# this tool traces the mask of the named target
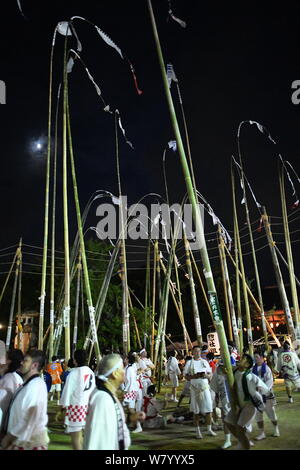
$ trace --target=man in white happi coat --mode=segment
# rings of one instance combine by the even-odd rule
[[[265,362],[263,353],[257,351],[254,355],[255,363],[252,372],[256,375],[265,383],[269,390],[269,394],[264,394],[263,397],[265,404],[265,409],[262,411],[256,410],[256,415],[255,417],[260,433],[256,438],[256,440],[261,440],[266,438],[264,427],[263,413],[265,412],[271,421],[274,427],[273,437],[279,437],[280,435],[278,425],[278,421],[275,410],[276,400],[275,396],[273,392],[273,383],[274,383],[272,371]]]
[[[283,376],[285,384],[287,394],[289,399],[289,403],[293,403],[292,391],[295,387],[300,392],[300,377],[299,373],[300,369],[300,360],[296,353],[292,351],[289,342],[285,341],[283,345],[283,351],[278,354],[278,361],[276,369]]]
[[[71,435],[72,446],[74,450],[82,450],[82,431],[85,426],[89,398],[95,386],[95,378],[94,373],[86,364],[86,350],[76,350],[74,353],[74,363],[75,367],[71,370],[67,378],[60,401],[60,404],[66,412],[64,422],[66,427],[65,432]]]
[[[2,418],[6,413],[8,409],[10,403],[16,391],[23,383],[23,379],[19,373],[19,369],[24,359],[22,351],[18,349],[12,349],[7,352],[6,357],[6,364],[2,368],[2,372],[3,376],[0,380],[0,410],[1,414],[0,419],[0,430],[1,428]]]
[[[84,439],[83,450],[127,450],[131,444],[130,434],[127,425],[123,408],[117,397],[117,393],[125,378],[123,362],[122,358],[117,354],[111,354],[103,357],[98,366],[96,374],[96,387],[90,396]],[[130,416],[132,423],[145,419],[145,413],[140,412]]]
[[[247,431],[255,416],[256,410],[263,411],[265,407],[264,404],[262,394],[266,395],[269,393],[269,389],[263,381],[259,377],[252,373],[252,368],[254,364],[253,358],[248,354],[244,354],[234,372],[233,399],[235,405],[235,409],[231,409],[224,419],[225,422],[229,430],[238,440],[238,449],[243,450],[250,450],[250,441],[247,435]]]
[[[171,401],[178,402],[178,400],[176,396],[177,389],[179,385],[178,377],[182,374],[179,368],[178,361],[176,358],[177,352],[178,351],[174,350],[170,352],[170,356],[167,363],[167,367],[168,375],[170,379],[172,387],[172,390]]]
[[[1,447],[6,450],[46,450],[49,440],[46,427],[48,422],[47,409],[47,390],[46,385],[43,379],[40,375],[45,363],[45,354],[39,350],[31,350],[26,354],[20,370],[24,380],[24,384],[18,388],[11,402],[7,412],[4,425],[6,434],[1,442]]]
[[[146,368],[143,373],[142,379],[143,391],[143,396],[147,395],[147,391],[148,387],[152,384],[151,378],[152,374],[152,372],[155,368],[155,367],[150,358],[147,357],[147,352],[144,348],[140,351],[139,355],[142,362],[143,361],[146,367]]]
[[[190,388],[191,398],[190,409],[194,414],[194,423],[196,427],[196,436],[199,440],[203,437],[200,428],[200,414],[205,415],[207,428],[207,433],[212,436],[216,436],[216,433],[212,429],[212,415],[213,407],[209,384],[212,377],[212,373],[211,368],[206,360],[201,358],[201,348],[198,346],[193,346],[193,357],[185,366],[183,373],[187,380],[190,380]]]

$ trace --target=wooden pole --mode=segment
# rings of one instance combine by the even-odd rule
[[[290,336],[293,342],[296,340],[296,335],[293,322],[288,300],[286,293],[282,276],[275,248],[275,243],[271,231],[269,219],[266,212],[266,208],[263,206],[263,213],[262,218],[266,233],[268,241],[272,259],[279,292],[282,304],[286,317],[287,325],[287,329]]]
[[[228,293],[227,284],[225,276],[224,257],[225,259],[224,253],[223,240],[221,236],[221,230],[219,225],[218,227],[219,237],[219,241],[218,245],[220,261],[223,284],[224,296],[225,301],[225,305],[227,316],[228,336],[230,341],[233,341],[232,329],[231,320],[231,316],[228,297]]]
[[[155,316],[156,296],[156,284],[157,264],[158,244],[158,240],[155,240],[154,245],[154,252],[153,259],[154,263],[153,270],[153,285],[152,306],[152,315],[151,336],[151,340],[150,357],[152,362],[153,362],[154,356],[154,346],[155,328],[154,324],[155,320]]]
[[[80,293],[81,273],[82,269],[81,260],[81,254],[80,252],[78,257],[77,272],[77,283],[76,292],[75,309],[74,316],[73,337],[73,342],[72,353],[74,354],[76,348],[78,332],[78,317],[79,307]]]

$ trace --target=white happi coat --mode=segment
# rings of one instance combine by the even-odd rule
[[[27,385],[26,383],[16,392],[16,396],[10,409],[8,423],[7,432],[17,437],[17,441],[15,441],[15,445],[26,448],[42,446],[46,446],[49,441],[46,428],[48,420],[47,409],[47,401],[48,397],[46,385],[43,379],[39,377],[34,377]]]
[[[278,358],[277,370],[281,373],[284,378],[293,382],[297,382],[297,385],[300,381],[299,373],[300,369],[300,360],[295,352],[291,351],[287,351],[279,353]]]
[[[267,385],[257,376],[251,372],[246,376],[249,394],[251,395],[252,399],[258,403],[261,403],[260,411],[264,408],[262,394],[267,395],[270,391]],[[240,408],[243,408],[250,403],[246,401],[244,392],[242,384],[242,378],[245,372],[243,371],[236,370],[234,374],[238,399],[238,404]]]
[[[196,414],[204,414],[212,412],[212,401],[208,379],[204,378],[198,378],[196,379],[191,379],[190,383],[191,383],[190,389],[191,395],[190,411]],[[201,358],[198,360],[193,359],[188,361],[184,368],[183,375],[193,375],[198,373],[203,372],[211,376],[212,373],[211,368],[206,360]]]
[[[94,373],[88,366],[83,366],[79,367],[76,367],[71,370],[67,378],[60,400],[60,405],[67,409],[64,422],[68,426],[84,426],[85,424],[89,398],[95,387],[95,378]]]
[[[16,371],[11,373],[6,373],[0,381],[0,408],[2,412],[2,416],[4,416],[9,406],[11,400],[16,390],[23,384],[23,380],[20,375]],[[0,429],[1,427],[1,416],[0,418]]]
[[[114,402],[111,396],[107,392],[96,389],[91,393],[84,436],[83,450],[119,450],[119,443],[118,420]],[[119,401],[117,399],[117,405],[119,408],[122,419],[122,427],[121,431],[124,442],[125,449],[128,449],[131,443],[129,430],[127,428],[125,416],[123,409]]]

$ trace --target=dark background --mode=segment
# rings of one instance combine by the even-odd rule
[[[114,40],[134,65],[142,95],[136,93],[128,65],[115,50],[106,45],[91,26],[79,21],[74,23],[83,47],[81,56],[101,89],[106,102],[119,109],[128,138],[135,147],[134,151],[120,138],[122,188],[130,205],[150,191],[164,195],[162,169],[162,155],[168,141],[174,138],[163,88],[146,1],[70,1],[37,2],[23,0],[21,4],[26,19],[20,14],[16,1],[3,2],[0,23],[0,79],[5,81],[7,89],[7,104],[0,106],[0,187],[1,215],[0,248],[14,245],[22,236],[25,243],[42,247],[45,173],[45,153],[32,150],[38,139],[46,139],[47,129],[50,49],[54,29],[58,21],[66,20],[75,15],[83,16],[96,24]],[[222,6],[205,4],[196,0],[173,0],[172,5],[174,14],[187,22],[187,29],[182,28],[168,17],[168,2],[162,0],[152,1],[165,61],[173,63],[180,84],[189,130],[197,185],[228,230],[233,230],[230,173],[231,154],[237,155],[237,128],[241,120],[256,120],[267,127],[278,144],[277,149],[253,126],[242,127],[241,146],[245,171],[258,199],[272,216],[281,217],[277,164],[278,150],[298,171],[299,161],[298,143],[300,107],[291,103],[292,82],[300,78],[299,50],[300,6],[271,7],[266,4],[250,2],[241,6],[231,3]],[[117,194],[117,186],[113,119],[102,111],[103,106],[80,64],[76,63],[70,78],[70,104],[80,199],[82,208],[96,189],[105,189]],[[180,202],[186,191],[178,154],[167,153],[167,173],[171,202]],[[275,279],[268,247],[259,252],[258,260],[263,287],[275,285]],[[57,34],[54,65],[54,97],[62,76],[63,36]],[[61,168],[59,182],[57,244],[62,247]],[[265,293],[266,308],[279,303],[276,290],[268,289]],[[237,182],[239,220],[242,229],[245,222],[244,208],[239,203],[242,198],[240,187]],[[75,233],[76,220],[70,191],[70,218],[71,240]],[[248,278],[254,278],[250,255],[245,257]],[[283,243],[283,226],[274,227],[275,239]],[[249,195],[251,221],[260,217]],[[296,274],[299,260],[299,244],[293,243]],[[88,225],[97,225],[96,206],[91,211]],[[204,226],[207,232],[216,231],[207,215]],[[294,200],[291,196],[291,188],[287,185],[289,211]],[[261,247],[267,243],[265,238],[258,240],[256,247]],[[296,231],[300,223],[294,221],[291,230]],[[283,274],[288,285],[287,271],[283,266]],[[178,110],[175,86],[173,96]],[[298,239],[297,232],[292,235],[293,242]],[[2,265],[1,272],[7,271],[7,265]],[[212,249],[211,256],[217,256],[217,251]],[[243,251],[251,251],[248,244]]]

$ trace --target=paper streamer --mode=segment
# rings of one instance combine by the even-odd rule
[[[177,82],[178,82],[178,80],[177,78],[172,64],[167,64],[167,78],[169,86],[170,89],[172,82],[172,81]]]
[[[118,117],[118,123],[121,130],[123,134],[125,140],[128,145],[133,149],[134,149],[134,148],[131,142],[127,139],[125,131],[122,125],[120,114],[118,110],[116,109],[115,111]]]
[[[175,153],[177,149],[177,144],[176,140],[173,140],[168,142],[169,149],[172,149]]]
[[[168,0],[169,8],[169,12],[168,10],[169,17],[170,17],[175,21],[180,24],[181,27],[185,28],[186,26],[186,22],[180,19],[174,15],[172,9],[171,0]]]

